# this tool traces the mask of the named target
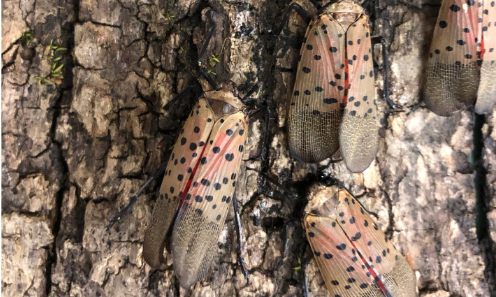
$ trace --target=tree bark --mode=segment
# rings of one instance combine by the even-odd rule
[[[368,209],[380,215],[379,223],[416,271],[420,296],[496,296],[496,110],[485,118],[467,110],[448,117],[439,117],[420,105],[424,69],[440,1],[378,1],[378,8],[371,12],[373,35],[383,35],[388,43],[390,69],[384,69],[380,45],[375,46],[377,101],[386,118],[377,158],[364,173],[350,174],[339,155],[318,164],[306,164],[292,159],[287,148],[286,125],[287,94],[292,90],[299,51],[306,28],[305,22],[294,12],[280,37],[273,34],[291,1],[254,0],[245,2],[210,0],[158,1],[100,0],[35,1],[4,0],[2,6],[2,289],[4,296],[303,296],[303,274],[299,266],[309,252],[300,219],[313,185],[335,178],[344,183]],[[208,28],[215,24],[214,35],[201,62],[218,83],[231,79],[243,97],[253,84],[261,82],[264,87],[250,96],[255,104],[236,194],[241,203],[243,253],[251,277],[248,285],[236,262],[236,236],[232,210],[218,244],[218,253],[207,277],[188,292],[180,288],[169,252],[166,270],[153,270],[142,259],[142,243],[160,181],[151,183],[129,214],[107,232],[108,221],[128,203],[131,195],[167,160],[183,124],[199,93],[198,87],[209,88],[198,72],[197,58]],[[311,297],[329,295],[313,259],[307,269]],[[390,97],[405,108],[403,112],[393,112],[382,99],[384,70],[389,72]],[[247,168],[260,169],[299,195],[295,199]],[[162,107],[185,88],[193,90],[165,111]],[[316,9],[306,0],[295,1],[315,15]]]

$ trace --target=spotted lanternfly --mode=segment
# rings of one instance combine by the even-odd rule
[[[174,268],[182,287],[187,289],[206,276],[217,249],[217,243],[225,221],[233,195],[247,133],[247,116],[245,105],[227,87],[217,90],[204,92],[189,116],[182,129],[169,160],[158,198],[154,208],[150,224],[145,234],[143,254],[146,261],[151,267],[158,268],[164,263],[163,253],[166,237],[171,236],[171,245]]]
[[[378,227],[364,207],[346,189],[336,186],[332,186],[319,191],[314,196],[305,209],[303,224],[315,259],[331,296],[371,296],[412,297],[417,296],[415,273],[403,257],[394,247],[389,239]]]
[[[496,63],[496,2],[492,0],[444,0],[439,13],[430,50],[426,75],[425,94],[425,102],[427,107],[435,113],[442,116],[449,116],[458,111],[473,105],[476,98],[475,111],[480,114],[491,112],[496,101]]]
[[[288,114],[289,147],[293,156],[305,162],[318,162],[330,157],[340,148],[348,169],[353,172],[363,172],[375,158],[378,148],[378,125],[370,33],[367,15],[360,5],[351,0],[342,0],[327,7],[318,15],[313,18],[307,30],[301,51],[297,74]]]

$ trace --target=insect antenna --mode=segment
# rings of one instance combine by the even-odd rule
[[[106,228],[107,231],[109,231],[113,225],[121,220],[131,212],[134,205],[141,194],[153,180],[158,179],[164,172],[167,167],[167,162],[165,162],[160,165],[159,169],[155,171],[155,172],[138,190],[134,195],[130,197],[129,203],[123,209],[119,211],[119,213],[112,218]]]

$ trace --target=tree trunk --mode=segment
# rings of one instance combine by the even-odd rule
[[[380,45],[374,46],[378,105],[386,120],[377,158],[364,173],[350,174],[339,155],[318,164],[306,164],[292,159],[287,148],[286,105],[294,80],[298,54],[307,26],[295,12],[279,38],[273,34],[291,1],[254,0],[245,2],[211,0],[123,1],[98,0],[68,1],[3,0],[2,5],[2,294],[8,296],[303,296],[303,274],[299,264],[309,253],[300,219],[312,185],[336,178],[347,186],[369,210],[378,213],[381,226],[417,272],[420,296],[496,296],[496,110],[486,118],[465,110],[448,118],[437,116],[422,106],[415,108],[421,97],[423,72],[440,1],[410,1],[382,0],[372,14],[373,34],[385,36],[388,45],[390,69],[384,69]],[[236,236],[232,210],[218,244],[218,253],[207,277],[188,292],[180,288],[169,252],[166,270],[153,270],[142,258],[143,239],[160,181],[151,183],[129,214],[107,231],[109,221],[129,202],[131,196],[169,157],[171,149],[198,94],[198,87],[210,88],[200,77],[196,60],[208,30],[215,23],[214,36],[201,62],[217,83],[232,79],[243,97],[252,85],[261,81],[264,87],[250,96],[255,103],[248,140],[236,192],[241,205],[243,251],[251,281],[247,284],[236,261]],[[313,259],[307,268],[310,296],[323,296],[328,293]],[[393,112],[382,99],[384,70],[389,72],[390,97],[404,108],[404,112]],[[246,167],[260,169],[300,196],[293,198]],[[186,88],[193,90],[165,110],[161,107]],[[296,1],[313,14],[317,11],[307,0]],[[261,76],[272,68],[270,75]]]

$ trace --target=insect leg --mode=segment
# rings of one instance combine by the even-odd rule
[[[415,112],[419,107],[420,109],[421,103],[423,101],[421,101],[415,104],[411,107],[409,113],[408,111],[406,115],[408,116],[412,113]]]
[[[246,104],[248,100],[249,97],[255,92],[259,89],[262,84],[264,80],[265,75],[264,74],[269,72],[270,71],[266,71],[263,75],[262,73],[262,79],[258,83],[253,85],[241,100],[244,104]]]
[[[146,181],[130,199],[129,204],[119,211],[119,213],[111,219],[106,229],[108,232],[112,226],[130,213],[134,205],[141,194],[144,190],[153,180],[158,179],[159,176],[162,175],[166,168],[168,162],[163,162],[165,163],[162,163],[158,170]]]
[[[195,92],[192,90],[196,87],[194,86],[189,85],[182,91],[177,95],[165,104],[163,107],[164,110],[168,110],[172,104],[179,100],[179,99],[183,97],[191,92]]]
[[[248,167],[245,169],[254,171],[264,176],[264,178],[268,180],[272,183],[278,187],[284,192],[285,192],[288,197],[294,200],[297,200],[298,198],[298,194],[288,189],[281,184],[277,181],[266,174],[254,168],[250,168]]]
[[[214,90],[219,90],[219,88],[217,84],[209,74],[202,68],[200,71],[202,76],[207,80]]]
[[[389,97],[389,93],[388,82],[389,84],[388,74],[389,68],[387,52],[387,48],[385,39],[381,36],[377,36],[372,38],[371,37],[372,46],[377,43],[381,43],[382,48],[383,68],[384,69],[383,74],[383,78],[384,80],[383,85],[384,91],[384,95],[383,95],[388,103],[392,108],[396,110],[400,110],[403,108],[401,105],[394,103],[394,101]]]
[[[248,271],[245,266],[245,262],[243,257],[242,254],[242,243],[241,232],[242,232],[240,219],[238,203],[235,192],[232,199],[234,211],[234,216],[236,225],[237,241],[238,248],[237,251],[238,264],[240,265],[241,270],[247,281],[247,286],[249,282],[249,275]]]

